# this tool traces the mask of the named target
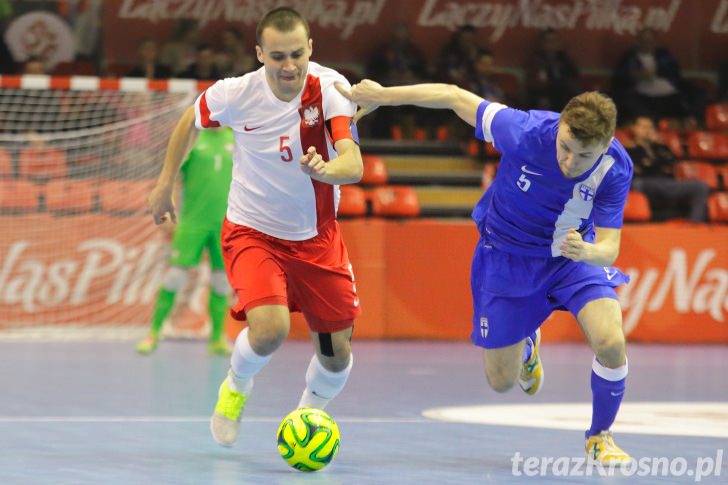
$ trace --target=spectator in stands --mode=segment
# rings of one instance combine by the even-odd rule
[[[420,82],[426,78],[428,73],[427,63],[421,50],[411,41],[407,24],[399,21],[394,27],[391,39],[375,49],[373,54],[368,63],[367,70],[367,75],[381,79],[390,85],[400,85]]]
[[[188,78],[200,80],[217,80],[222,77],[215,63],[215,54],[212,48],[206,44],[200,44],[197,48],[197,52],[195,62],[189,66],[187,70],[184,71],[178,76],[184,78]]]
[[[159,62],[168,67],[171,71],[173,76],[177,76],[186,70],[195,60],[198,41],[198,29],[197,22],[192,19],[180,19],[177,24],[170,40],[163,45],[160,53]]]
[[[4,29],[0,22],[0,74],[8,75],[11,74],[15,74],[16,70],[16,65],[15,60],[12,55],[4,39],[3,33]]]
[[[527,102],[530,108],[555,111],[561,111],[567,102],[580,92],[578,68],[563,48],[558,33],[553,29],[547,29],[538,34],[536,46],[530,57],[526,70],[526,79],[528,98]]]
[[[422,82],[428,75],[427,62],[421,50],[411,41],[407,24],[403,22],[398,22],[393,29],[391,38],[375,49],[366,67],[367,76],[386,80],[387,84],[398,85]],[[417,122],[417,110],[410,107],[404,107],[400,110],[383,110],[375,115],[371,121],[370,128],[370,135],[375,138],[390,138],[393,126],[402,130],[404,136],[410,138]]]
[[[158,62],[158,47],[156,41],[147,37],[139,43],[138,50],[138,65],[126,75],[130,77],[143,77],[149,79],[163,79],[171,76],[171,72],[169,68]]]
[[[653,120],[645,116],[641,116],[636,118],[632,125],[632,145],[626,148],[633,161],[634,169],[633,189],[643,193],[650,199],[651,205],[655,205],[656,201],[665,201],[675,202],[676,208],[668,207],[664,214],[670,218],[676,218],[681,216],[678,204],[689,202],[689,219],[696,222],[702,222],[706,220],[707,214],[707,201],[709,193],[709,188],[703,181],[695,180],[675,180],[674,175],[674,169],[677,161],[675,156],[668,147],[660,142]]]
[[[38,75],[48,74],[48,69],[47,69],[45,60],[41,57],[37,56],[31,56],[24,62],[22,70],[22,74],[31,75],[35,74]]]
[[[467,87],[470,74],[469,70],[475,63],[479,53],[479,48],[476,39],[476,30],[474,26],[470,25],[463,25],[456,30],[447,42],[441,49],[438,58],[437,67],[437,71],[443,82],[450,83],[463,87]]]
[[[724,61],[719,68],[719,81],[716,99],[719,101],[728,101],[728,60]]]
[[[644,27],[638,34],[635,46],[626,52],[618,63],[613,76],[612,89],[622,115],[633,116],[644,114],[654,118],[682,118],[702,116],[700,102],[701,95],[698,90],[683,80],[678,62],[668,50],[657,46],[655,30]],[[704,99],[702,108],[704,111]]]
[[[496,102],[506,103],[512,100],[507,100],[504,92],[499,85],[495,77],[495,68],[494,57],[492,51],[485,49],[480,49],[474,63],[471,68],[470,82],[468,88],[469,90],[486,99]]]
[[[248,53],[249,50],[245,44],[244,37],[240,31],[232,27],[223,29],[220,35],[220,50],[215,56],[215,65],[221,77],[236,77],[247,73],[253,71],[257,68],[257,63],[253,56]]]

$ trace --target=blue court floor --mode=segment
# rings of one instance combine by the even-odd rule
[[[546,375],[545,387],[539,395],[529,398],[517,388],[500,395],[487,388],[479,350],[467,343],[354,342],[355,365],[346,390],[326,409],[339,424],[342,440],[339,454],[327,469],[307,474],[289,468],[277,454],[275,433],[280,420],[296,405],[303,387],[304,372],[313,351],[310,342],[286,342],[259,376],[244,415],[240,442],[231,449],[219,447],[210,436],[208,421],[220,383],[228,368],[227,358],[208,357],[204,342],[163,342],[155,355],[145,358],[134,353],[133,343],[62,343],[0,342],[0,484],[291,484],[354,485],[359,484],[608,483],[728,483],[728,347],[629,346],[630,371],[624,409],[614,428],[617,443],[642,463],[631,473],[595,469],[579,463],[583,456],[583,431],[588,425],[591,354],[585,345],[545,345],[542,351]]]

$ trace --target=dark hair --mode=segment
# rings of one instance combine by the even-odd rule
[[[581,94],[571,99],[561,113],[560,121],[567,124],[573,136],[583,144],[590,144],[594,142],[599,142],[605,144],[613,137],[616,126],[617,112],[616,106],[611,98],[596,91],[590,91]]]
[[[271,27],[280,32],[291,32],[299,25],[303,25],[305,29],[307,37],[310,37],[310,30],[309,25],[305,18],[297,11],[288,7],[281,7],[268,11],[258,24],[256,30],[256,40],[258,45],[260,45],[263,32],[265,28]]]

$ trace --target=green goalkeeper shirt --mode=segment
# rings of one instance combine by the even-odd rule
[[[234,138],[232,130],[226,128],[202,130],[197,141],[181,168],[182,192],[181,210],[179,216],[179,221],[188,227],[205,230],[221,230],[222,223],[226,214],[228,193],[232,177],[232,152],[234,145]]]

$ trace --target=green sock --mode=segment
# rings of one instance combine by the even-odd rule
[[[170,291],[163,288],[160,288],[154,310],[152,320],[151,333],[158,336],[165,320],[169,315],[173,307],[176,294],[176,292]]]
[[[224,327],[225,319],[228,307],[228,295],[220,295],[211,291],[209,295],[209,312],[212,324],[212,328],[210,338],[211,343],[221,338]]]

